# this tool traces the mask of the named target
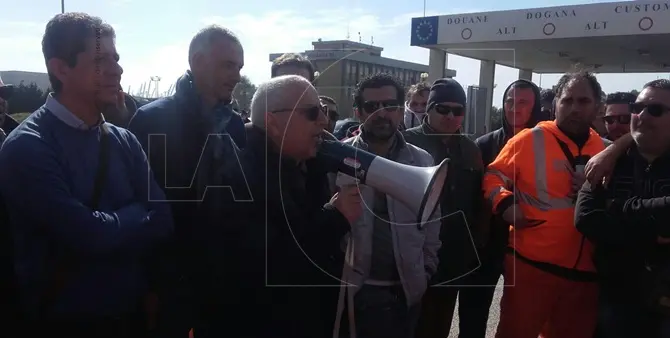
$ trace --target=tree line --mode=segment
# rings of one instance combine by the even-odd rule
[[[51,90],[44,91],[38,87],[35,83],[26,84],[22,82],[16,86],[9,105],[9,114],[28,113],[37,110],[40,106],[44,104],[47,95]],[[257,88],[247,76],[242,76],[240,83],[234,88],[233,96],[237,102],[238,109],[241,110],[249,111],[252,98]],[[492,130],[500,128],[502,124],[502,108],[493,106],[491,112],[491,126]],[[640,92],[636,90],[629,91],[636,95]]]

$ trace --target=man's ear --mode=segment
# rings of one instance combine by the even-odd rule
[[[67,82],[65,81],[70,73],[71,68],[64,61],[57,58],[52,58],[47,61],[47,68],[48,72],[58,79],[62,83]]]
[[[280,136],[280,132],[276,115],[270,112],[266,112],[264,121],[266,133],[270,138],[276,138]]]

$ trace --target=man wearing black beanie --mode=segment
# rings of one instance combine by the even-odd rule
[[[416,338],[445,337],[449,335],[450,326],[457,296],[460,289],[461,293],[459,314],[461,322],[476,315],[466,296],[478,291],[474,288],[466,295],[459,286],[469,286],[468,276],[476,273],[479,265],[477,251],[485,232],[482,227],[487,224],[482,216],[484,208],[481,193],[481,186],[484,169],[480,152],[475,143],[462,133],[462,122],[465,116],[466,95],[464,89],[456,80],[446,78],[435,81],[431,87],[427,105],[427,117],[421,126],[409,129],[403,133],[408,142],[422,148],[431,154],[437,163],[449,157],[449,174],[442,193],[441,209],[443,215],[447,215],[442,221],[440,237],[443,244],[438,254],[440,260],[437,272],[431,281],[431,285],[423,298],[422,310]]]

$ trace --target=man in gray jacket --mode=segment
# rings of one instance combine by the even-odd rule
[[[392,197],[383,194],[370,187],[361,185],[359,189],[364,207],[363,214],[352,226],[351,234],[347,242],[347,256],[343,274],[343,293],[348,293],[349,304],[355,310],[349,317],[351,337],[378,338],[408,338],[413,337],[420,310],[420,302],[429,280],[436,270],[438,262],[437,255],[440,246],[439,233],[439,212],[426,224],[416,224],[417,214]],[[433,158],[425,151],[406,142],[398,129],[403,117],[403,88],[396,79],[386,74],[376,74],[363,80],[358,84],[355,95],[356,113],[362,122],[360,134],[343,142],[401,163],[416,166],[433,166]],[[341,174],[337,177],[336,186],[351,184],[352,178]],[[339,301],[338,316],[342,314],[344,301]]]

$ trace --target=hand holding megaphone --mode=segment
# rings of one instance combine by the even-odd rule
[[[350,224],[352,224],[362,216],[362,207],[359,189],[358,189],[357,185],[347,185],[340,187],[340,191],[334,194],[330,201],[330,202],[339,212],[343,214]]]

